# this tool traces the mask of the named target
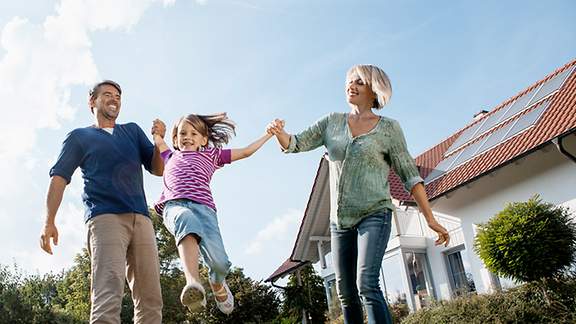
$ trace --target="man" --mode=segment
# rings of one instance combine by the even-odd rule
[[[121,302],[126,278],[130,287],[134,304],[134,323],[162,323],[162,302],[160,285],[159,262],[154,230],[148,212],[143,185],[142,165],[151,173],[159,176],[163,174],[164,165],[158,150],[148,139],[140,127],[134,123],[116,124],[121,105],[121,88],[116,82],[105,80],[95,85],[90,92],[89,106],[94,116],[95,125],[76,129],[69,133],[64,141],[57,161],[50,171],[51,179],[47,195],[46,219],[41,235],[41,248],[52,255],[50,239],[57,245],[58,235],[55,219],[66,186],[70,181],[75,169],[81,168],[84,185],[83,202],[85,206],[85,219],[87,230],[88,249],[91,260],[91,306],[90,323],[120,323]],[[165,125],[156,119],[152,130],[165,137]]]

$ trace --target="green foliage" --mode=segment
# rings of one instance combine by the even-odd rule
[[[0,265],[0,323],[29,323],[32,319],[32,308],[30,304],[24,301],[19,290],[19,283],[21,279],[21,274],[16,270],[14,274],[6,267]]]
[[[487,223],[480,226],[474,248],[489,270],[498,275],[522,281],[533,281],[545,278],[550,278],[560,273],[575,262],[576,254],[576,225],[571,220],[571,215],[567,209],[543,202],[536,196],[526,202],[514,203],[510,204]]]
[[[410,311],[407,304],[404,302],[397,302],[393,304],[390,304],[388,307],[394,323],[398,323],[402,321],[401,320],[409,315]]]
[[[530,283],[499,293],[461,297],[448,301],[437,302],[431,306],[420,310],[403,319],[402,324],[445,323],[576,323],[576,277],[572,275],[559,277],[549,281],[544,290],[538,283]],[[551,300],[550,304],[546,300]]]
[[[65,272],[62,279],[57,286],[58,295],[60,296],[63,310],[74,318],[81,322],[86,322],[89,320],[90,308],[90,258],[87,249],[82,249],[82,252],[76,255],[74,261],[74,266]]]
[[[61,299],[57,291],[57,284],[62,279],[60,275],[47,274],[43,276],[37,275],[31,276],[23,280],[22,284],[18,287],[24,304],[29,304],[31,307],[31,319],[33,323],[60,322],[64,322],[64,317],[58,316],[61,314],[58,310]]]
[[[23,276],[16,267],[12,270],[0,264],[0,324],[7,323],[85,323],[89,322],[90,306],[90,258],[87,250],[83,249],[74,259],[74,266],[58,275],[49,274],[45,275]],[[211,294],[207,279],[207,268],[201,268],[202,282],[207,292],[208,307],[201,314],[191,314],[180,302],[179,297],[186,280],[181,269],[174,238],[165,228],[160,217],[154,211],[150,211],[157,237],[160,260],[161,283],[163,300],[163,323],[272,323],[279,315],[280,301],[274,290],[269,286],[246,277],[240,268],[233,269],[226,279],[235,296],[236,304],[234,312],[228,316],[219,311]],[[133,323],[133,304],[130,292],[126,284],[121,307],[121,323]]]
[[[322,278],[317,275],[311,264],[309,264],[300,269],[301,286],[298,283],[296,273],[291,274],[287,286],[283,291],[284,302],[282,306],[281,317],[290,319],[295,322],[299,322],[302,317],[303,310],[305,309],[312,323],[325,323],[327,320],[327,314],[328,310],[325,290]]]
[[[342,318],[342,322],[343,324],[342,309],[341,304],[338,297],[336,289],[334,287],[331,294],[330,295],[330,303],[331,307],[329,307],[328,317],[331,323],[335,321],[340,318]]]
[[[59,296],[57,292],[57,286],[62,276],[49,274],[43,276],[35,275],[24,278],[16,266],[12,272],[6,267],[0,265],[0,323],[79,323],[74,318],[62,311]]]
[[[156,235],[157,242],[159,254],[161,274],[169,273],[177,266],[178,260],[178,253],[177,248],[174,237],[166,228],[163,224],[163,219],[158,215],[154,209],[150,208],[149,211],[153,224]]]
[[[177,268],[163,271],[160,278],[161,284],[163,303],[163,323],[182,323],[186,321],[189,313],[186,308],[181,303],[179,298],[182,288],[185,284],[185,280],[183,272]]]

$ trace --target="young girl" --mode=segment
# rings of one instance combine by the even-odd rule
[[[198,267],[199,251],[209,269],[210,284],[218,307],[225,314],[231,313],[234,307],[234,298],[225,280],[231,264],[225,251],[218,224],[215,206],[210,189],[210,181],[215,170],[231,162],[248,157],[258,150],[272,135],[266,134],[245,148],[237,149],[222,149],[222,145],[235,135],[235,124],[223,113],[205,116],[191,114],[180,118],[173,128],[172,139],[175,151],[171,151],[162,138],[155,130],[158,120],[154,121],[153,132],[154,140],[165,163],[163,178],[163,191],[154,209],[163,217],[164,226],[175,236],[179,255],[182,260],[186,282],[180,297],[182,303],[191,311],[197,311],[206,305],[205,292],[199,280]]]

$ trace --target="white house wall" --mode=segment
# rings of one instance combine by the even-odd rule
[[[473,251],[473,244],[476,224],[485,222],[511,202],[526,201],[535,194],[539,194],[544,201],[576,207],[576,164],[560,153],[554,145],[548,145],[542,150],[535,152],[476,181],[434,201],[432,207],[434,211],[460,218],[464,242],[471,267],[474,282],[479,293],[490,292],[494,288],[489,274],[478,257]],[[431,267],[435,273],[440,265],[445,269],[442,253],[429,253]],[[447,285],[446,270],[443,275],[435,279],[441,294],[440,299],[446,299],[445,283]],[[570,136],[566,141],[569,148],[576,147],[576,136]]]

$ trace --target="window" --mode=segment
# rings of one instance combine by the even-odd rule
[[[390,255],[386,255],[383,261],[381,272],[384,279],[384,283],[383,287],[385,291],[385,296],[389,304],[394,304],[398,303],[403,304],[407,304],[406,295],[406,291],[404,284],[405,280],[404,275],[402,257],[400,253],[394,253]]]
[[[409,252],[404,252],[405,261],[408,272],[409,282],[414,304],[414,309],[417,310],[430,305],[434,297],[431,277],[425,253],[419,253],[411,251]]]
[[[453,295],[457,296],[474,292],[476,291],[475,285],[471,275],[470,266],[467,260],[466,250],[462,246],[446,254],[446,259],[448,267],[448,273],[453,294]]]

